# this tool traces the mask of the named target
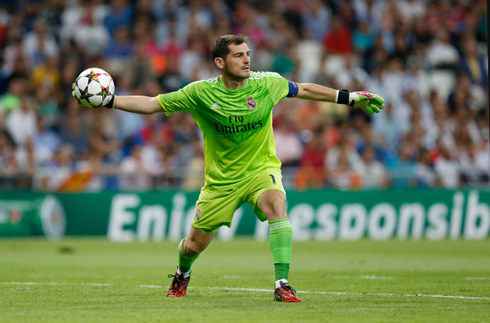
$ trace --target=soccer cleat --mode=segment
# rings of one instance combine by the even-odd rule
[[[176,273],[175,275],[168,274],[168,278],[173,278],[173,279],[167,294],[167,297],[182,297],[186,296],[186,292],[190,277],[184,278],[184,276],[185,275]]]
[[[301,300],[297,295],[296,297],[296,292],[288,283],[280,282],[280,287],[275,289],[274,296],[275,300],[279,302],[301,302]]]

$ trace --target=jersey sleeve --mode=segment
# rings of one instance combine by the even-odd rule
[[[158,101],[167,116],[169,116],[176,112],[182,111],[186,112],[191,113],[195,110],[196,106],[196,83],[192,83],[177,91],[172,92],[165,94],[161,94],[156,97]]]
[[[285,98],[289,92],[289,88],[288,81],[278,73],[270,73],[271,76],[267,77],[267,81],[268,85],[269,93],[273,101],[274,105],[276,105],[280,100]]]

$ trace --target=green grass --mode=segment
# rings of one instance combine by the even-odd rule
[[[370,241],[294,242],[290,281],[303,302],[295,304],[274,303],[272,289],[274,281],[272,259],[267,242],[259,242],[249,239],[238,239],[228,242],[214,241],[196,262],[187,298],[171,299],[165,297],[170,280],[165,276],[175,271],[177,242],[149,243],[112,243],[102,239],[68,239],[58,242],[51,242],[40,239],[0,239],[0,322],[342,322],[490,322],[490,240],[476,241]],[[444,298],[436,295],[461,296],[466,298]],[[253,290],[238,290],[238,288],[257,289]],[[27,281],[34,284],[19,284]]]

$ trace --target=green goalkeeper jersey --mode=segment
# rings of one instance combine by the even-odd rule
[[[225,87],[220,76],[192,83],[178,91],[158,96],[158,101],[167,115],[180,111],[184,111],[191,114],[202,131],[204,142],[205,168],[205,188],[212,188],[237,183],[260,170],[270,167],[280,168],[281,164],[276,154],[272,123],[272,108],[280,100],[286,97],[289,90],[288,81],[279,74],[272,72],[252,72],[244,87],[234,90]]]

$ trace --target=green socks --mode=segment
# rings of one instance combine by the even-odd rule
[[[186,238],[183,238],[180,243],[178,249],[179,258],[179,262],[178,271],[186,276],[185,274],[190,275],[191,267],[193,263],[198,257],[200,255],[190,256],[186,256],[183,250],[183,245]]]
[[[269,222],[270,232],[269,240],[274,262],[276,280],[288,279],[292,246],[292,228],[288,218]],[[191,256],[186,256],[183,250],[183,245],[186,238],[183,238],[180,243],[178,249],[179,258],[178,273],[184,274],[184,276],[189,276],[192,265],[199,255]]]
[[[269,240],[274,262],[276,280],[284,279],[288,280],[289,269],[291,256],[292,244],[292,230],[291,225],[288,218],[273,221],[269,221],[270,233]]]

